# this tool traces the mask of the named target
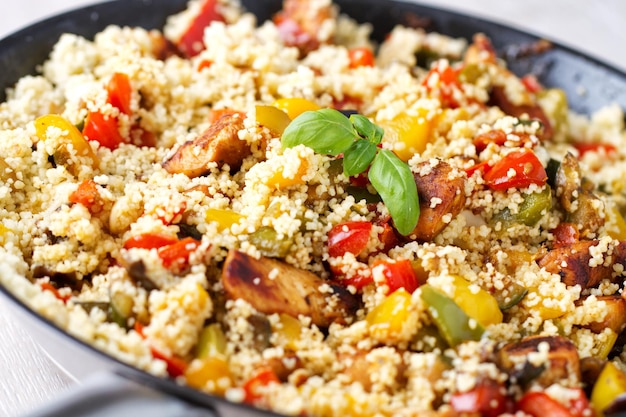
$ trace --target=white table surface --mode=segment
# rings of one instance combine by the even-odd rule
[[[626,71],[626,3],[622,0],[606,0],[594,2],[579,0],[422,0],[427,4],[466,12],[525,29],[579,49]],[[40,407],[74,386],[75,382],[44,354],[42,350],[14,318],[4,301],[0,298],[0,416],[19,416],[30,410]],[[80,6],[95,3],[91,0],[22,0],[3,2],[0,23],[0,38],[39,19]]]

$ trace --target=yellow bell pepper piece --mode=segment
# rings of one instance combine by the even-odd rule
[[[202,359],[194,359],[187,368],[184,375],[187,384],[193,388],[220,395],[224,395],[227,389],[233,385],[233,379],[227,361],[221,357],[214,357],[210,356]]]
[[[273,104],[273,106],[283,111],[288,115],[291,120],[295,119],[298,116],[306,111],[312,111],[319,110],[321,107],[315,103],[309,100],[302,98],[282,98],[277,100]]]
[[[306,160],[298,157],[299,165],[297,171],[293,177],[286,177],[281,169],[274,172],[272,176],[268,179],[267,184],[268,186],[277,188],[278,189],[283,189],[287,187],[297,185],[301,185],[305,183],[303,176],[307,173],[309,166],[309,162]]]
[[[218,228],[218,231],[222,231],[228,229],[235,224],[239,223],[239,222],[245,217],[231,210],[227,209],[216,209],[208,208],[205,214],[205,220],[210,223],[215,222]]]
[[[607,230],[607,234],[614,239],[621,240],[626,240],[626,221],[615,205],[612,205],[607,211],[607,215],[608,219],[607,226],[612,224],[612,227]]]
[[[533,311],[538,313],[540,317],[544,320],[554,319],[562,316],[567,312],[556,306],[549,305],[552,299],[543,295],[539,288],[532,287],[528,289],[528,293],[522,303],[529,311]],[[538,302],[534,303],[536,299]]]
[[[38,117],[34,122],[37,136],[41,140],[45,141],[47,138],[47,128],[54,127],[63,131],[63,138],[62,143],[54,155],[57,163],[63,163],[69,158],[70,152],[70,145],[79,156],[88,157],[92,160],[92,167],[97,168],[99,164],[98,158],[91,147],[88,142],[79,130],[67,120],[61,116],[53,114]]]
[[[290,117],[288,116],[286,112],[274,106],[256,106],[256,120],[258,124],[266,127],[280,136],[291,121]]]
[[[423,110],[416,116],[412,116],[405,113],[401,113],[392,120],[377,120],[377,124],[383,128],[385,132],[384,141],[392,144],[394,153],[402,160],[406,162],[416,153],[422,153],[425,149],[430,140],[432,128],[432,123],[427,117],[428,110]]]
[[[409,318],[411,302],[411,295],[404,288],[400,288],[391,294],[383,301],[369,312],[366,317],[366,321],[369,327],[370,333],[374,338],[383,341],[399,341],[404,339],[405,327]]]
[[[603,415],[603,411],[621,394],[626,393],[626,374],[612,362],[607,362],[600,374],[593,388],[590,400],[593,407],[600,417]]]
[[[486,291],[459,276],[454,276],[454,281],[455,290],[452,298],[456,303],[467,315],[475,320],[485,327],[489,325],[501,323],[503,319],[503,315],[498,305],[496,298]]]
[[[301,336],[302,330],[302,324],[298,319],[286,314],[279,314],[279,324],[274,327],[273,331],[285,348],[296,351],[297,347],[297,343]]]

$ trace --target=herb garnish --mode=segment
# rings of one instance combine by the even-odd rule
[[[410,234],[416,226],[419,215],[419,203],[417,189],[413,175],[408,165],[402,161],[391,151],[379,148],[384,133],[383,129],[362,115],[354,114],[347,118],[339,111],[332,109],[322,109],[302,113],[289,124],[282,135],[282,146],[288,148],[303,144],[318,153],[336,156],[343,153],[343,171],[346,176],[353,176],[363,173],[369,168],[368,177],[372,185],[381,197],[388,209],[398,232],[404,235]]]

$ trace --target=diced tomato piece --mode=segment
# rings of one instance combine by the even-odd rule
[[[190,254],[194,252],[200,244],[200,242],[190,237],[187,237],[177,242],[160,248],[158,252],[159,256],[161,259],[164,267],[176,271],[183,270],[188,264]]]
[[[201,5],[198,15],[194,18],[179,40],[177,45],[180,51],[188,58],[195,56],[205,49],[205,46],[203,40],[205,28],[209,26],[212,22],[217,21],[223,22],[224,18],[217,9],[217,0],[204,0]]]
[[[367,246],[372,228],[372,223],[364,221],[354,221],[339,224],[333,227],[328,234],[328,249],[330,256],[335,257],[342,256],[346,253],[349,252],[357,256],[363,252]]]
[[[537,93],[543,89],[543,87],[535,75],[531,74],[527,74],[520,79],[522,83],[529,92],[533,93]]]
[[[422,82],[422,85],[432,92],[436,92],[441,102],[442,107],[455,108],[459,107],[459,103],[455,94],[463,93],[462,86],[458,78],[458,73],[445,62],[440,62],[431,69]]]
[[[573,417],[573,415],[565,406],[549,396],[547,393],[539,391],[533,391],[525,394],[517,403],[517,408],[521,411],[534,417]]]
[[[61,295],[61,294],[58,290],[52,283],[48,282],[41,282],[40,280],[39,285],[42,290],[51,292],[55,297],[65,303],[72,297],[68,295]]]
[[[552,230],[554,236],[554,240],[553,247],[555,248],[564,247],[568,247],[575,243],[579,241],[579,233],[578,228],[573,223],[563,222],[558,224],[556,228]]]
[[[243,384],[243,389],[245,393],[244,402],[252,404],[261,399],[263,395],[260,388],[265,387],[273,383],[280,384],[280,380],[273,370],[269,368],[264,368],[260,370]]]
[[[132,88],[128,74],[115,72],[107,85],[108,98],[108,102],[112,105],[117,108],[123,113],[129,115],[131,114],[131,102]]]
[[[410,261],[406,259],[400,259],[396,260],[377,260],[372,264],[372,269],[380,268],[385,278],[386,284],[389,289],[389,293],[392,293],[401,288],[403,288],[409,293],[413,293],[418,288],[419,284],[418,279],[413,269]]]
[[[474,146],[475,146],[478,153],[482,152],[489,144],[493,143],[499,146],[503,146],[507,139],[507,134],[503,131],[498,129],[494,129],[487,132],[476,135],[473,141]]]
[[[466,169],[465,170],[466,174],[469,179],[475,172],[480,171],[483,175],[491,169],[491,165],[490,165],[489,161],[484,161],[470,167]]]
[[[82,133],[90,140],[94,140],[100,143],[100,145],[112,150],[116,149],[119,145],[125,141],[118,129],[118,122],[116,118],[108,116],[106,116],[99,112],[90,112],[86,118],[84,127]]]
[[[573,146],[579,151],[579,157],[582,158],[586,154],[590,152],[601,153],[608,155],[614,154],[617,152],[617,148],[613,144],[597,143],[578,143]]]
[[[97,185],[94,180],[88,179],[81,182],[76,190],[70,194],[69,199],[70,203],[80,204],[86,207],[91,214],[96,214],[101,212],[104,206],[104,202],[98,190]]]
[[[187,368],[188,364],[185,360],[179,357],[171,355],[167,355],[152,346],[151,349],[152,356],[156,359],[163,360],[166,364],[168,373],[172,378],[176,378],[180,376],[183,376]]]
[[[594,417],[595,415],[594,411],[591,406],[586,394],[583,389],[576,389],[578,395],[569,401],[569,410],[573,417]]]
[[[144,249],[157,249],[166,246],[171,245],[178,242],[178,237],[161,233],[145,233],[140,235],[130,237],[124,244],[124,248],[127,249],[137,248]]]
[[[533,184],[541,186],[545,184],[547,180],[547,175],[545,170],[538,158],[531,150],[526,149],[522,149],[508,154],[495,164],[484,176],[485,181],[488,187],[494,190],[505,190],[511,188],[525,188]]]
[[[207,59],[204,59],[199,63],[197,67],[197,71],[200,72],[204,69],[206,68],[210,68],[212,66],[213,62]]]
[[[375,62],[375,57],[373,52],[370,48],[366,47],[356,47],[348,50],[349,62],[349,68],[356,68],[364,66],[370,67],[374,66]]]
[[[512,400],[506,395],[504,387],[500,384],[491,380],[484,380],[479,383],[470,391],[453,394],[450,399],[450,404],[457,413],[475,413],[487,417],[495,417],[512,411]]]

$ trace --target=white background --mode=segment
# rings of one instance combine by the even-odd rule
[[[605,0],[599,1],[575,0],[424,0],[423,3],[444,8],[455,9],[527,30],[583,51],[626,71],[626,2],[622,0]],[[7,307],[0,298],[0,416],[18,416],[29,410],[39,407],[73,386],[74,382],[53,363],[32,340],[30,336],[13,317]],[[0,38],[37,20],[80,6],[95,3],[89,0],[4,0],[2,6],[0,21]]]

